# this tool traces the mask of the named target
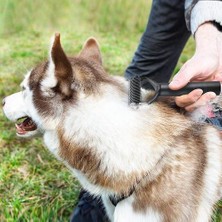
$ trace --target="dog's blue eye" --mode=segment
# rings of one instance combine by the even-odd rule
[[[22,88],[23,91],[26,90],[26,89],[23,85]]]

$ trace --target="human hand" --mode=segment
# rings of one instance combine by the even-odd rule
[[[195,34],[196,50],[194,56],[184,64],[178,73],[174,77],[169,86],[172,90],[176,90],[181,88],[191,81],[222,81],[222,33],[215,27],[209,22],[201,25],[197,30]],[[196,108],[205,104],[210,100],[216,97],[215,93],[211,92],[203,93],[202,89],[195,89],[189,94],[176,97],[176,104],[181,107],[188,111],[192,111]]]

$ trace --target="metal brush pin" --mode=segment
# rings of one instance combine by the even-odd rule
[[[137,76],[130,80],[129,93],[129,105],[134,104],[139,104],[141,100],[141,81],[140,77]]]

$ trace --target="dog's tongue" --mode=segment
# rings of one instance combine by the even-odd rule
[[[29,131],[33,131],[37,129],[37,126],[36,125],[31,118],[27,117],[26,117],[23,122],[16,124],[15,123],[17,133],[20,134],[24,134]]]

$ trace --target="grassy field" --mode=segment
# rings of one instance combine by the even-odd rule
[[[105,67],[109,73],[122,75],[131,59],[147,21],[151,1],[143,0],[136,1],[132,0],[113,0],[107,1],[99,0],[95,1],[85,0],[68,0],[58,1],[50,0],[46,1],[38,0],[34,1],[22,0],[0,0],[0,100],[7,95],[19,90],[19,84],[26,72],[37,63],[47,58],[50,39],[54,32],[60,31],[64,48],[68,54],[77,54],[85,40],[90,36],[96,37],[100,43]],[[16,138],[14,125],[6,120],[1,111],[0,113],[0,221],[22,221],[42,221],[67,221],[75,204],[80,188],[77,182],[71,175],[68,170],[55,160],[43,146],[41,139],[23,140]],[[176,70],[191,56],[194,49],[193,41],[190,40],[181,57]],[[220,222],[220,208],[217,208],[213,221]]]

